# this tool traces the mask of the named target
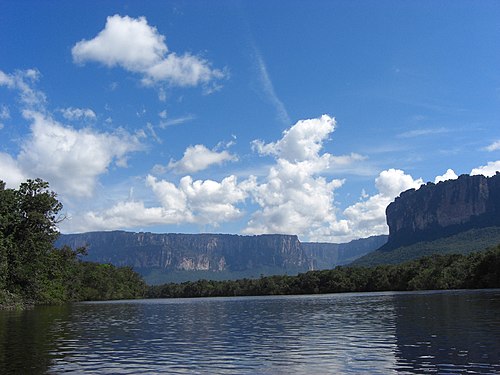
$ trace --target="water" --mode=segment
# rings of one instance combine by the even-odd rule
[[[33,374],[39,373],[186,374],[386,374],[394,373],[485,374],[500,373],[500,290],[402,293],[369,293],[302,296],[123,301],[102,303],[80,303],[62,307],[45,307],[23,312],[7,311],[0,312],[0,373]]]

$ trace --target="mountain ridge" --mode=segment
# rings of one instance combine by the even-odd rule
[[[260,275],[281,274],[295,274],[314,269],[332,268],[339,264],[344,264],[381,246],[386,241],[386,236],[378,236],[366,239],[356,240],[346,244],[327,244],[301,243],[296,235],[269,234],[249,236],[233,234],[214,234],[206,233],[196,234],[111,231],[107,232],[91,232],[76,234],[62,234],[56,242],[57,248],[67,245],[74,249],[80,247],[87,247],[86,260],[113,264],[117,266],[131,266],[143,275],[147,281],[158,283],[170,279],[168,275],[174,276],[173,280],[188,280],[200,278],[223,278],[256,277]]]

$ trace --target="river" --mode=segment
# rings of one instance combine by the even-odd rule
[[[395,373],[486,374],[500,374],[500,290],[480,290],[476,291],[437,291],[398,293],[356,293],[321,295],[188,299],[166,299],[79,303],[54,307],[40,307],[26,311],[0,311],[0,373],[31,374],[55,373],[126,374],[387,374]]]

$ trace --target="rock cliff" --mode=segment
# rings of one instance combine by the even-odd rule
[[[308,269],[309,261],[302,249],[297,236],[287,235],[273,235],[245,236],[222,234],[170,234],[136,233],[121,231],[95,232],[79,234],[62,235],[57,242],[57,246],[68,245],[73,248],[86,246],[88,253],[87,260],[103,263],[110,263],[120,266],[131,266],[138,269],[149,268],[159,268],[169,270],[198,271],[241,271],[257,266],[278,267],[283,269],[292,268]]]
[[[412,189],[404,192],[392,203],[386,208],[387,223],[389,227],[389,236],[387,244],[381,250],[388,250],[422,241],[427,241],[455,234],[474,228],[480,228],[500,225],[500,173],[492,177],[462,175],[458,179],[441,182],[437,184],[431,183],[421,186],[418,190]]]
[[[306,254],[309,258],[311,263],[311,269],[317,270],[334,268],[335,266],[348,264],[356,259],[377,249],[384,245],[387,241],[387,235],[380,235],[362,239],[354,240],[348,243],[323,243],[305,242],[301,244],[304,249]]]
[[[386,240],[386,236],[380,236],[354,241],[348,244],[329,244],[301,243],[296,235],[269,235],[247,236],[224,234],[169,234],[137,233],[121,231],[114,231],[61,235],[55,246],[68,245],[73,248],[86,246],[88,254],[84,260],[113,264],[119,266],[131,266],[145,276],[146,280],[157,283],[163,280],[180,281],[177,277],[179,273],[183,273],[182,280],[202,278],[226,278],[257,277],[261,274],[294,274],[314,269],[332,268],[337,265],[346,263],[380,247]],[[166,274],[175,274],[172,279],[165,278]],[[193,277],[185,275],[190,273]]]

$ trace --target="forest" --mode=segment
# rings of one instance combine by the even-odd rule
[[[332,270],[312,271],[294,276],[281,275],[277,276],[262,277],[258,279],[246,279],[227,281],[217,281],[203,280],[178,284],[173,283],[148,287],[147,298],[205,297],[228,296],[275,295],[314,294],[352,292],[398,291],[454,289],[500,288],[500,246],[481,252],[476,252],[466,255],[457,254],[443,255],[432,255],[397,265],[384,265],[373,267],[363,267],[339,266]]]
[[[0,308],[21,308],[41,304],[57,304],[74,301],[136,298],[144,295],[146,286],[142,278],[129,267],[120,268],[107,264],[100,264],[81,261],[79,256],[85,254],[85,248],[73,250],[68,247],[58,249],[54,247],[54,242],[58,235],[57,224],[65,218],[60,215],[62,204],[58,201],[55,193],[49,190],[49,184],[40,179],[23,182],[18,189],[7,189],[4,182],[0,180]]]

